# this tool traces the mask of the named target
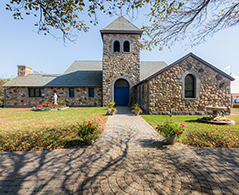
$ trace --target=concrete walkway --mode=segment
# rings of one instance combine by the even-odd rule
[[[163,194],[168,195],[183,194],[239,194],[239,149],[202,148],[190,147],[177,143],[173,146],[169,146],[163,145],[162,138],[141,116],[135,116],[127,110],[129,108],[119,107],[117,116],[109,116],[106,128],[98,140],[93,146],[86,148],[73,148],[49,151],[25,152],[14,152],[0,153],[0,195],[5,194],[82,194],[91,195],[104,194],[132,194],[146,195]]]

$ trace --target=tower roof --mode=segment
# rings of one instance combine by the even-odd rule
[[[122,16],[120,16],[107,26],[104,28],[100,30],[101,34],[142,34],[142,31],[137,27],[129,21]]]

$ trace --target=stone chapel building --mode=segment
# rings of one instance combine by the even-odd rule
[[[138,44],[142,35],[142,31],[122,16],[121,16],[100,31],[103,42],[103,61],[75,61],[62,75],[42,74],[32,74],[32,68],[28,66],[18,66],[18,76],[4,85],[5,89],[4,91],[5,107],[32,107],[45,101],[53,101],[53,96],[55,92],[58,96],[58,100],[65,100],[68,106],[107,106],[110,101],[116,102],[118,106],[126,106],[131,102],[137,103],[141,106],[145,113],[152,114],[167,114],[171,109],[174,114],[205,114],[205,106],[213,104],[213,98],[220,98],[219,104],[227,107],[230,113],[230,81],[234,80],[232,77],[202,59],[191,53],[178,60],[169,66],[164,62],[140,61],[140,52]]]

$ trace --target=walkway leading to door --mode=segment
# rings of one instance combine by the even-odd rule
[[[30,194],[90,194],[94,195],[101,194],[141,194],[146,195],[163,194],[167,195],[184,194],[239,194],[239,149],[199,148],[186,146],[178,143],[173,146],[169,146],[163,145],[162,138],[142,117],[133,115],[124,107],[118,107],[119,113],[114,116],[109,116],[106,127],[99,139],[94,145],[86,149],[76,148],[48,151],[0,153],[0,194]]]

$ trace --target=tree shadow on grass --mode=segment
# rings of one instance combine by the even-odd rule
[[[201,122],[197,120],[199,119],[192,119],[190,120],[185,120],[185,122],[191,123],[195,123],[204,124]]]

